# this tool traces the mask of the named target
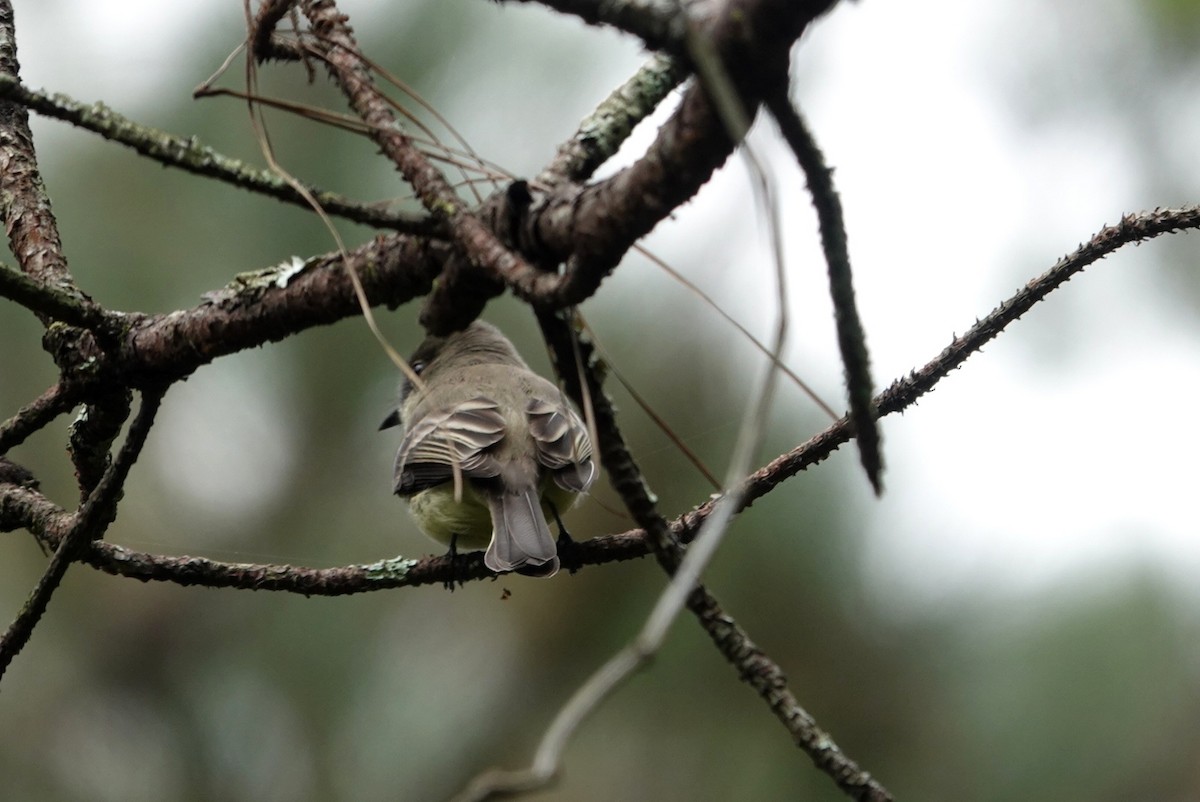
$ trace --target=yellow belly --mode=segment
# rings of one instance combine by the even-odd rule
[[[420,529],[436,541],[448,546],[457,534],[456,547],[460,550],[485,549],[491,540],[493,527],[487,501],[468,483],[464,484],[461,502],[455,500],[453,483],[446,483],[417,493],[409,499],[410,512]],[[576,495],[559,487],[548,477],[542,484],[541,507],[553,534],[557,535],[551,504],[562,514],[570,507]]]

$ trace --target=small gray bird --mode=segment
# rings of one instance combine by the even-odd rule
[[[536,576],[552,576],[560,568],[556,544],[547,525],[547,515],[556,516],[591,486],[596,474],[587,428],[558,387],[530,370],[508,339],[492,325],[478,320],[465,329],[445,337],[429,337],[416,349],[409,362],[425,386],[423,390],[406,381],[402,388],[397,410],[387,417],[380,429],[403,424],[405,432],[396,457],[394,493],[408,499],[412,515],[423,531],[452,549],[487,547],[484,564],[496,573],[514,571]],[[455,464],[463,476],[461,499],[455,499]]]

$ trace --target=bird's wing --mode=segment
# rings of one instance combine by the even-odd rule
[[[484,478],[498,476],[499,466],[489,450],[505,437],[505,421],[495,401],[478,396],[449,409],[428,413],[406,432],[399,449],[395,465],[395,494],[409,495],[451,480],[456,464],[464,476],[471,478]]]
[[[527,405],[526,412],[539,463],[550,469],[556,483],[565,490],[576,492],[585,492],[595,480],[596,468],[592,458],[592,447],[586,426],[577,414],[564,402],[555,402],[540,398],[533,398]]]

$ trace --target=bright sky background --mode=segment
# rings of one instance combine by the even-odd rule
[[[881,595],[920,604],[983,591],[1021,594],[1072,581],[1085,569],[1114,568],[1145,558],[1187,588],[1200,565],[1194,458],[1200,427],[1189,406],[1200,390],[1200,328],[1187,303],[1172,303],[1165,248],[1155,244],[1121,251],[1054,294],[905,416],[886,418],[887,494],[875,503],[862,482],[856,502],[871,510],[866,567]],[[1086,37],[1054,39],[1064,24],[1048,2],[866,1],[844,5],[807,35],[797,67],[797,95],[832,164],[846,207],[860,302],[880,386],[922,364],[1021,285],[1121,213],[1197,199],[1144,195],[1125,136],[1086,113],[1027,126],[1020,93],[1035,69],[1051,70],[1045,81],[1068,84],[1073,70],[1126,30],[1118,2],[1089,3]],[[241,2],[114,2],[16,4],[23,71],[30,84],[63,91],[81,100],[101,99],[136,117],[159,90],[188,91],[193,86],[169,69],[197,20],[216,11],[238,24]],[[777,166],[786,199],[793,321],[791,354],[794,367],[838,399],[830,313],[801,180],[767,130],[754,139]],[[747,241],[762,240],[754,220],[729,221],[730,197],[747,202],[746,182],[733,167],[671,229],[655,234],[655,248],[686,269],[689,239],[718,225]],[[730,309],[762,335],[770,329],[772,297],[736,299]],[[1185,149],[1200,140],[1200,117],[1194,108],[1173,121],[1163,140]],[[1064,51],[1033,68],[1020,61],[1030,35]],[[624,78],[636,61],[626,50],[594,97]],[[738,269],[756,259],[767,276],[763,257],[741,255]],[[346,3],[351,14],[365,14],[365,3]]]

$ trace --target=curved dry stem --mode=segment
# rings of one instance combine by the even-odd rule
[[[815,390],[782,360],[774,355],[772,351],[707,293],[664,260],[641,246],[636,246],[636,250],[690,291],[734,328],[761,353],[772,361],[773,365],[792,381],[795,386],[832,420],[837,420],[840,416],[817,394]]]

